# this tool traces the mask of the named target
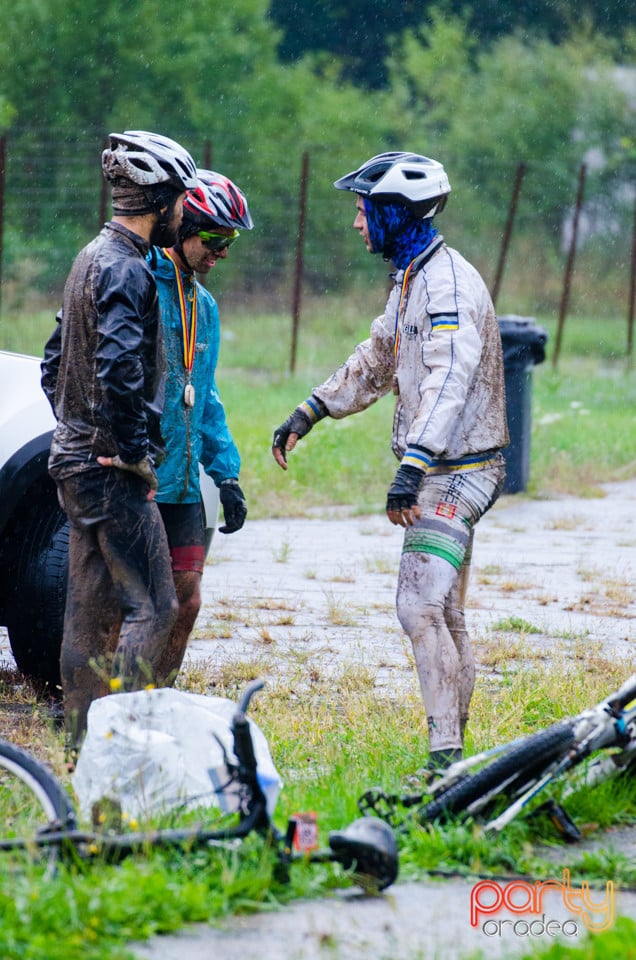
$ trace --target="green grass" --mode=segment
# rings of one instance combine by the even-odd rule
[[[380,286],[345,300],[310,301],[306,304],[299,331],[296,370],[290,375],[291,318],[281,313],[253,314],[221,307],[224,335],[217,379],[232,431],[242,456],[241,482],[248,500],[250,518],[302,515],[319,508],[327,512],[331,506],[345,506],[359,513],[381,511],[397,465],[389,444],[394,400],[390,394],[363,413],[343,420],[321,422],[290,456],[288,472],[280,471],[269,452],[273,431],[306,396],[334,370],[368,332],[369,320],[381,307],[384,290]],[[561,355],[556,371],[552,365],[556,320],[538,317],[537,322],[549,331],[547,360],[532,369],[531,465],[528,495],[542,497],[565,493],[598,497],[600,483],[636,476],[636,371],[627,363],[625,322],[620,319],[569,318],[564,330]],[[1,320],[0,347],[41,355],[56,310]]]
[[[389,448],[393,398],[388,397],[357,417],[320,423],[291,455],[287,474],[276,467],[270,452],[272,432],[317,383],[321,382],[367,332],[369,319],[382,307],[382,288],[343,302],[309,302],[300,329],[296,373],[288,374],[291,321],[285,314],[250,314],[221,305],[225,333],[218,380],[230,424],[243,458],[241,478],[252,517],[301,515],[343,506],[358,512],[380,512],[397,464]],[[254,838],[240,854],[160,854],[156,852],[117,866],[76,864],[45,881],[38,869],[16,873],[0,855],[0,954],[3,958],[113,960],[127,957],[127,941],[179,928],[187,922],[260,909],[302,895],[312,895],[347,881],[336,866],[296,866],[288,887],[273,878],[273,856]],[[356,798],[369,787],[380,783],[387,791],[403,789],[406,777],[425,761],[428,746],[419,693],[380,697],[369,673],[350,671],[336,677],[312,679],[309,694],[297,695],[293,680],[260,694],[255,710],[285,784],[275,819],[282,827],[288,815],[302,809],[319,810],[321,837],[357,817]],[[625,360],[625,322],[573,317],[567,324],[558,369],[548,360],[533,370],[532,456],[529,496],[548,497],[562,492],[598,496],[600,483],[636,476],[636,376]],[[572,661],[514,667],[515,650],[498,652],[502,681],[478,681],[467,742],[471,751],[530,732],[595,702],[622,680],[630,665],[603,660],[590,644]],[[414,827],[400,836],[402,878],[418,877],[433,869],[475,873],[523,871],[538,878],[554,874],[554,866],[540,856],[546,827],[519,820],[494,845],[469,826]],[[2,686],[2,699],[21,702],[22,712],[0,713],[0,734],[33,749],[63,777],[61,736],[51,728],[35,699],[9,676]],[[617,790],[598,790],[568,810],[587,824],[636,823],[636,782],[635,778]],[[5,318],[0,325],[1,347],[41,355],[56,307],[44,314]],[[205,665],[182,681],[192,689],[233,697],[259,667],[253,662],[219,671]],[[630,922],[618,922],[612,930],[591,939],[588,947],[550,955],[603,958],[628,952],[636,929]],[[603,883],[611,874],[620,884],[636,884],[636,867],[623,859],[581,858],[574,875]],[[500,628],[527,634],[533,625],[511,620]],[[554,342],[554,320],[538,318],[549,330]],[[307,681],[306,666],[300,661],[298,682]]]
[[[293,865],[291,884],[283,885],[274,877],[274,858],[260,839],[253,836],[240,852],[156,852],[115,865],[96,862],[65,867],[51,880],[35,866],[25,872],[12,869],[9,855],[0,856],[0,954],[3,958],[112,960],[126,957],[125,943],[157,933],[177,930],[185,923],[269,908],[299,896],[312,896],[348,882],[337,865]],[[328,831],[356,819],[356,799],[369,787],[379,784],[388,791],[408,792],[407,777],[426,760],[427,750],[425,723],[417,691],[391,699],[376,692],[369,672],[345,670],[340,675],[315,681],[311,695],[297,696],[294,680],[274,686],[256,697],[253,715],[266,734],[285,784],[275,817],[281,827],[288,816],[302,810],[318,810],[321,840],[324,844]],[[557,658],[549,665],[508,672],[499,684],[481,678],[476,689],[468,740],[471,751],[536,729],[596,701],[623,679],[627,664],[602,662],[592,650],[575,663]],[[414,879],[432,871],[463,874],[473,882],[478,876],[521,872],[537,879],[554,877],[560,870],[543,854],[544,841],[558,841],[549,824],[523,819],[516,821],[493,843],[471,824],[421,827],[414,824],[399,835],[401,879]],[[614,823],[636,823],[636,778],[566,801],[568,812],[586,831]],[[61,741],[34,702],[11,729],[12,740],[33,746],[61,772]],[[625,857],[583,856],[572,867],[573,882],[636,884],[636,866]],[[233,677],[222,687],[216,674],[199,670],[193,688],[234,697],[246,678]],[[191,687],[187,673],[182,684]]]

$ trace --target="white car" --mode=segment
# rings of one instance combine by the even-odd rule
[[[58,503],[55,485],[48,474],[47,465],[50,444],[55,421],[48,402],[40,386],[40,362],[38,358],[0,351],[0,571],[0,624],[7,627],[12,651],[18,667],[25,676],[57,697],[60,683],[59,659],[68,573],[68,522]],[[211,479],[201,472],[201,487],[206,519],[207,549],[211,544],[219,509],[218,490]]]

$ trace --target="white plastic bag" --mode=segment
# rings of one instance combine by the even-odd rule
[[[229,790],[220,789],[230,780],[221,743],[231,763],[235,763],[231,723],[238,706],[231,700],[162,688],[122,694],[114,694],[95,700],[89,708],[86,736],[78,758],[73,784],[82,815],[88,818],[95,803],[104,799],[118,802],[124,815],[130,818],[142,818],[162,813],[184,804],[188,807],[215,806],[227,813],[237,810],[238,798],[234,784]],[[266,739],[256,724],[250,719],[259,784],[266,798],[268,815],[272,816],[282,783],[273,763]]]

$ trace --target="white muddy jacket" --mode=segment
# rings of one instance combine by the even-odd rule
[[[501,339],[492,301],[480,274],[438,235],[406,270],[397,271],[384,314],[373,321],[369,338],[357,346],[353,354],[326,382],[312,391],[325,405],[331,417],[339,419],[367,408],[392,388],[397,395],[391,447],[399,460],[411,446],[421,447],[433,454],[436,470],[462,469],[463,462],[476,465],[476,456],[501,449],[508,443]]]

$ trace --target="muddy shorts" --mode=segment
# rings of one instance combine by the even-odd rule
[[[500,454],[494,464],[477,470],[444,474],[429,475],[424,479],[418,498],[420,517],[412,527],[406,528],[403,544],[403,553],[418,552],[441,556],[459,570],[469,544],[472,528],[497,499],[503,487],[505,476],[505,462]]]
[[[200,502],[196,503],[173,504],[157,502],[164,523],[169,545],[173,572],[194,572],[202,574],[205,560],[205,533],[202,506]]]

